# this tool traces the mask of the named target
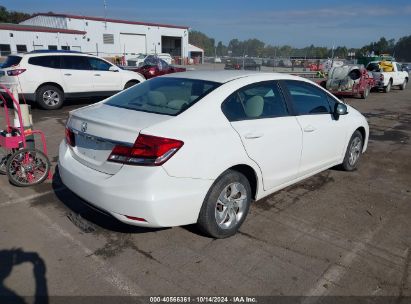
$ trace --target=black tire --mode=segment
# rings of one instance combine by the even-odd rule
[[[36,149],[21,149],[12,154],[8,159],[7,164],[7,175],[11,184],[20,187],[25,187],[34,185],[42,183],[48,177],[50,169],[50,163],[47,157],[43,152]],[[24,164],[24,160],[27,155],[30,162],[26,164]],[[36,179],[31,180],[29,176],[34,176]],[[39,177],[34,173],[39,172],[38,176]],[[23,172],[22,168],[26,169]],[[25,165],[26,168],[22,167]],[[35,169],[40,169],[37,171]],[[27,167],[29,171],[27,171]]]
[[[126,83],[124,89],[125,90],[139,83],[138,81],[130,81]]]
[[[353,134],[348,144],[344,159],[342,164],[341,165],[342,169],[346,171],[353,171],[357,169],[362,154],[363,144],[363,137],[360,131],[356,130]],[[355,160],[350,157],[352,157],[352,153],[353,153],[358,156],[356,156]],[[358,146],[354,150],[353,146],[358,144]]]
[[[391,90],[392,84],[392,80],[390,80],[388,84],[386,84],[388,85],[384,87],[384,91],[385,93],[389,93]]]
[[[407,83],[407,79],[405,79],[403,83],[403,84],[400,85],[400,90],[404,90],[406,87]]]
[[[370,89],[371,91],[370,87],[366,87],[364,91],[361,95],[361,98],[365,100],[366,98],[367,100],[367,98],[370,93]]]
[[[46,85],[39,88],[36,93],[36,103],[42,108],[46,110],[55,110],[60,108],[63,106],[65,98],[64,96],[64,92],[59,88],[55,86],[51,85]]]
[[[213,184],[207,194],[204,201],[198,218],[197,225],[203,232],[212,237],[217,238],[226,238],[235,234],[244,221],[248,213],[251,201],[251,197],[252,193],[249,181],[244,175],[236,171],[228,170],[219,177]],[[217,220],[217,216],[221,216],[222,221],[218,224]],[[225,202],[223,205],[220,201],[223,195]],[[236,197],[239,193],[240,197]]]

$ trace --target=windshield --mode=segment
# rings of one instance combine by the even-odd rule
[[[137,59],[144,59],[146,56],[147,55],[141,54],[139,55],[138,55]]]
[[[1,66],[1,68],[7,68],[18,65],[20,62],[22,58],[23,57],[17,56],[8,56],[6,60]]]
[[[199,100],[219,86],[221,84],[213,82],[200,80],[180,78],[166,78],[161,77],[149,80],[134,86],[112,97],[105,102],[107,105],[134,110],[138,111],[175,116],[183,112]]]

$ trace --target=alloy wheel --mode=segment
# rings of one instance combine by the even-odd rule
[[[219,227],[223,229],[229,229],[234,227],[241,220],[245,213],[246,208],[247,194],[246,188],[240,182],[236,182],[230,184],[224,188],[220,194],[216,203],[215,210],[215,219]]]

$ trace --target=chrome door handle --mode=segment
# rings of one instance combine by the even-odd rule
[[[249,133],[244,136],[247,139],[254,139],[263,137],[264,134],[262,133]]]
[[[72,74],[68,73],[63,74],[66,76],[72,76]]]
[[[311,125],[309,125],[304,128],[304,132],[312,132],[316,130],[316,128]]]

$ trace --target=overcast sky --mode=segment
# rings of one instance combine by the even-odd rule
[[[186,25],[193,29],[203,32],[219,41],[226,43],[233,38],[243,39],[258,38],[269,44],[278,45],[288,44],[297,47],[302,47],[312,44],[320,46],[345,45],[349,47],[360,47],[383,36],[388,39],[411,35],[411,0],[392,0],[388,1],[372,0],[305,0],[296,1],[288,0],[197,0],[106,0],[108,8],[107,13],[108,18]],[[38,12],[44,12],[67,13],[94,16],[104,16],[103,0],[72,0],[68,1],[54,0],[0,0],[0,4],[11,10],[25,11],[29,13]]]

